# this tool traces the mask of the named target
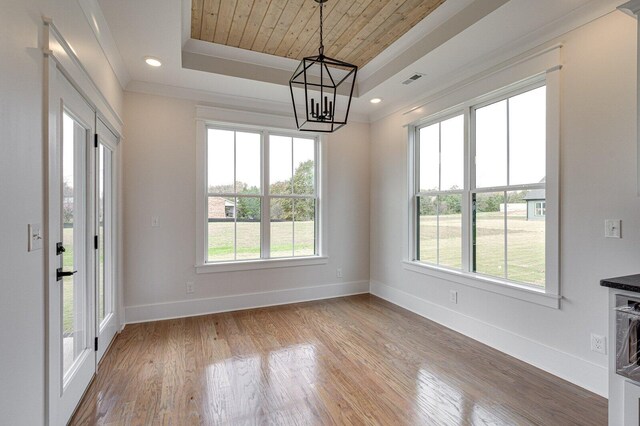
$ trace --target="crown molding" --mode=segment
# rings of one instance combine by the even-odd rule
[[[127,85],[131,79],[130,75],[119,51],[116,43],[112,35],[108,24],[99,5],[97,0],[78,0],[79,5],[102,50],[119,82],[123,90]]]
[[[45,16],[43,18],[43,36],[42,48],[44,56],[53,60],[59,67],[65,76],[90,106],[113,132],[118,135],[122,134],[123,120],[119,113],[113,107],[98,85],[95,82],[73,50],[56,26],[51,18]]]
[[[209,107],[253,113],[258,114],[267,114],[293,118],[291,103],[287,102],[270,101],[262,99],[239,96],[235,96],[209,91],[198,89],[194,89],[140,81],[131,81],[125,90],[129,92],[137,93],[182,99],[204,103]],[[349,115],[349,122],[369,123],[369,119],[367,115],[355,113],[352,111]]]

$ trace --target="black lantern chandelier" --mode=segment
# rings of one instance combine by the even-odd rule
[[[323,4],[328,0],[314,0],[319,3],[320,13],[320,46],[318,55],[303,58],[290,80],[290,87],[296,124],[298,129],[302,131],[323,132],[332,132],[346,125],[354,89],[358,66],[324,56],[323,39]],[[304,93],[299,90],[293,89],[303,89]],[[295,98],[299,98],[297,103]]]

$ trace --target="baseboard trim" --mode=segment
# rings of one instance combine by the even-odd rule
[[[355,281],[349,282],[264,292],[252,293],[201,299],[196,299],[154,304],[131,306],[125,307],[125,323],[130,324],[203,315],[295,303],[369,293],[369,281]]]
[[[390,286],[378,281],[372,280],[370,284],[370,293],[435,322],[547,372],[606,398],[608,394],[608,375],[607,368],[503,329],[456,311],[447,308]]]

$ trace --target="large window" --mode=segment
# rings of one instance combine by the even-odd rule
[[[416,249],[417,259],[424,262],[458,269],[462,269],[462,204],[464,184],[464,115],[457,115],[451,118],[422,127],[417,132],[417,152],[419,176],[418,181],[419,190],[416,198],[417,214],[417,244]]]
[[[544,289],[546,284],[547,258],[546,247],[548,235],[545,222],[547,206],[547,92],[543,81],[504,91],[500,95],[465,104],[458,109],[413,128],[412,153],[414,175],[412,181],[413,209],[411,215],[413,261],[424,265],[456,271],[465,275]]]
[[[544,86],[472,109],[475,125],[471,130],[475,144],[475,186],[472,190],[472,209],[473,271],[480,273],[513,281],[539,286],[545,286],[545,226],[543,216],[535,220],[527,214],[527,199],[532,192],[538,193],[539,200],[545,198],[546,152],[546,90]]]
[[[206,127],[206,206],[207,214],[205,263],[210,263],[314,256],[318,254],[318,232],[317,219],[319,210],[318,183],[318,138],[301,137],[275,132],[235,129],[219,127]]]

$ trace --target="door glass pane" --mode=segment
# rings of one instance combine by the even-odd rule
[[[270,194],[279,195],[285,195],[292,194],[293,161],[292,138],[287,137],[271,135],[269,138],[269,159],[270,167],[269,171],[270,177]]]
[[[427,127],[421,128],[419,132],[419,186],[421,192],[438,190],[440,185],[439,182],[439,175],[440,171],[439,167],[440,159],[439,157],[440,129],[439,123]]]
[[[303,195],[313,195],[315,192],[315,178],[314,174],[315,152],[315,139],[293,138],[293,157],[294,163],[293,190],[294,194]]]
[[[261,137],[259,133],[236,132],[236,193],[260,194],[261,169]]]
[[[291,198],[271,198],[270,223],[271,230],[270,243],[270,252],[272,258],[281,257],[289,257],[293,256],[293,204],[294,200]]]
[[[462,269],[462,221],[461,210],[462,194],[448,194],[438,196],[438,213],[439,211],[438,224],[439,252],[438,261],[439,265],[457,269]]]
[[[98,209],[97,213],[98,217],[98,250],[97,254],[98,280],[98,324],[101,325],[103,321],[109,314],[113,312],[113,285],[111,248],[112,246],[112,225],[113,221],[112,212],[113,203],[112,194],[112,151],[100,143],[98,151]]]
[[[505,100],[475,110],[475,115],[476,129],[475,133],[476,151],[476,187],[481,188],[507,185],[507,101]]]
[[[497,192],[495,193],[479,193],[474,195],[475,200],[474,223],[474,259],[475,271],[484,274],[504,278],[505,276],[505,229],[504,196],[504,192]]]
[[[509,147],[510,165],[509,169],[510,179],[509,185],[539,183],[545,181],[546,169],[546,88],[542,87],[537,89],[524,93],[509,99]]]
[[[544,188],[527,191],[514,191],[508,193],[507,218],[507,279],[532,284],[537,286],[544,287],[545,281],[545,193]]]
[[[84,170],[76,165],[83,164],[84,156],[84,147],[87,141],[86,131],[66,111],[63,115],[62,172],[62,233],[63,245],[66,251],[61,255],[62,259],[61,266],[64,271],[78,271],[78,273],[63,278],[61,282],[62,300],[62,342],[63,374],[65,377],[86,346],[86,295],[84,289],[84,270],[83,266],[85,247],[84,211],[82,206],[85,198],[84,185]]]
[[[261,206],[260,197],[236,197],[237,212],[236,233],[236,259],[240,260],[245,259],[259,259],[261,256],[261,237],[260,228]]]
[[[310,256],[315,254],[315,199],[296,199],[294,202],[294,217],[295,221],[294,226],[294,256]]]
[[[208,149],[207,162],[208,176],[208,193],[234,193],[234,132],[230,131],[215,129],[208,129]]]
[[[438,227],[437,204],[437,196],[427,196],[425,197],[418,197],[418,242],[418,261],[428,263],[437,264],[437,243]]]
[[[462,189],[464,186],[464,116],[460,115],[444,121],[441,124],[441,190],[451,190]]]
[[[105,316],[105,238],[105,187],[105,149],[103,145],[100,145],[98,151],[98,227],[98,239],[99,243],[98,250],[98,324],[101,323]]]
[[[235,223],[236,205],[235,197],[216,197],[210,196],[208,199],[208,261],[223,261],[234,260],[235,248]]]

